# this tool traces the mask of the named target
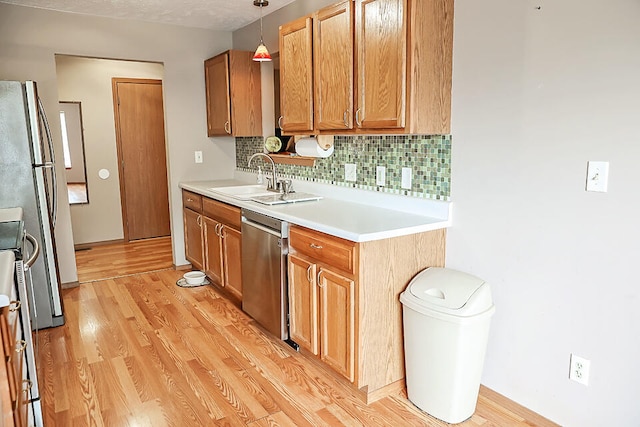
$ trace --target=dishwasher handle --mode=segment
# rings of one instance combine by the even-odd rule
[[[257,223],[249,220],[244,217],[242,217],[242,223],[255,228],[272,235],[281,238],[282,236],[280,232],[267,227]]]

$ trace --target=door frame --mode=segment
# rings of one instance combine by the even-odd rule
[[[160,84],[163,92],[163,112],[164,110],[164,91],[163,80],[159,79],[129,78],[122,78],[112,77],[112,88],[116,142],[119,181],[123,235],[124,242],[130,242],[129,236],[126,200],[126,193],[123,163],[123,151],[121,137],[120,125],[119,102],[117,88],[117,83],[152,84]],[[169,189],[168,160],[168,150],[166,134],[166,118],[163,117],[165,132],[165,139],[164,143],[165,153],[165,172],[167,175],[167,186],[166,190],[168,195],[170,195]],[[172,235],[171,230],[171,203],[169,198],[169,218],[170,236]]]

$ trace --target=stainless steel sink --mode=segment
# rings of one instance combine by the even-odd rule
[[[209,192],[210,191],[228,196],[242,200],[249,200],[253,198],[253,197],[271,195],[279,195],[271,191],[267,191],[265,186],[256,184],[254,185],[243,185],[237,186],[219,187],[215,187],[209,188]]]
[[[282,194],[284,193],[276,194],[270,193],[272,194],[251,197],[250,200],[258,202],[263,204],[270,205],[285,204],[309,201],[315,201],[320,199],[323,197],[308,193],[302,193],[292,192],[294,193]]]

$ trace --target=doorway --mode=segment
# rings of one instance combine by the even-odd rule
[[[112,80],[117,152],[124,237],[125,242],[136,240],[170,235],[170,227],[164,120],[162,80],[113,78]]]

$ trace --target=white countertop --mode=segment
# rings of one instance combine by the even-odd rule
[[[0,251],[0,307],[4,307],[9,305],[11,301],[12,290],[14,285],[14,270],[15,256],[13,251],[6,250],[8,251]]]
[[[362,190],[346,189],[337,189],[333,186],[321,186],[294,182],[294,189],[324,196],[321,200],[269,206],[252,201],[242,200],[211,191],[210,188],[252,184],[256,183],[236,179],[230,180],[182,182],[181,188],[236,206],[249,209],[272,217],[356,242],[364,242],[406,235],[445,228],[451,226],[450,203],[426,200],[420,200],[404,210],[391,209],[380,206],[401,206],[400,200],[409,198],[393,195],[383,195]],[[381,205],[377,206],[368,203],[355,202],[349,200],[366,200],[369,192],[371,196],[367,198]],[[333,197],[325,195],[328,190]],[[428,213],[422,215],[420,211]]]

